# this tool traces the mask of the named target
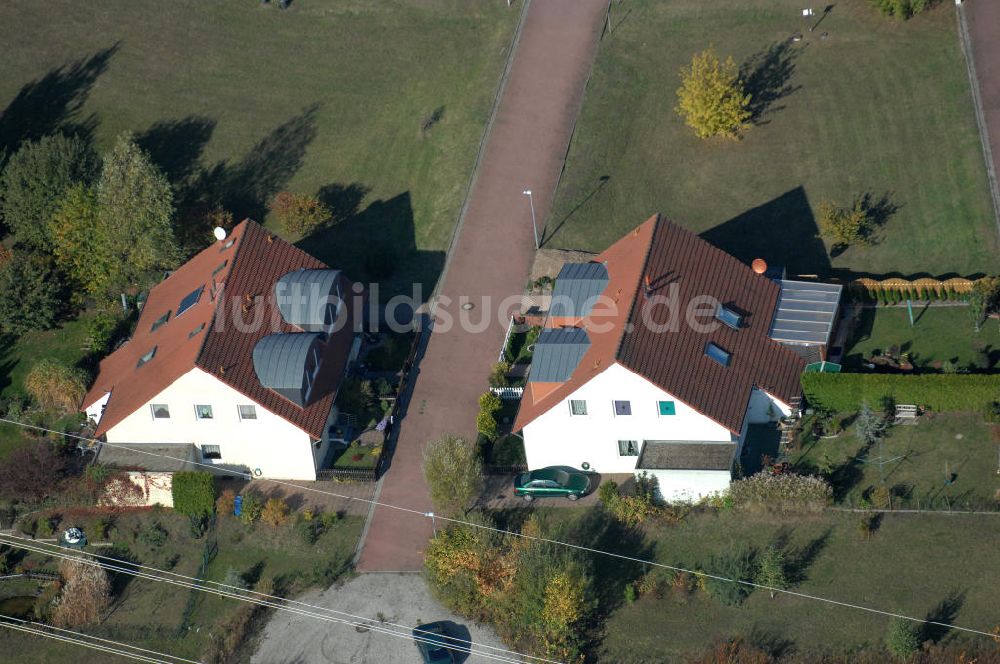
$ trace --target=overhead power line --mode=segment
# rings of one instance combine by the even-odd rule
[[[134,568],[152,569],[165,575],[189,579],[193,578],[103,556],[88,554],[78,555],[70,553],[56,545],[38,543],[16,536],[0,533],[0,542],[18,548],[65,560],[70,560],[151,581],[156,581],[308,617],[354,627],[362,626],[370,631],[440,647],[442,638],[449,638],[448,649],[495,661],[514,663],[532,660],[549,664],[560,664],[559,662],[492,646],[482,646],[466,640],[421,631],[428,636],[418,636],[411,627],[361,618],[361,622],[345,619],[297,608],[288,604],[312,605],[222,584],[197,580],[191,582],[138,571]],[[205,583],[234,589],[230,591],[207,587]],[[406,631],[399,631],[382,626],[387,624],[401,627]],[[100,558],[115,562],[111,563],[99,562],[90,558]],[[314,607],[323,611],[343,613],[321,607]],[[506,656],[502,653],[513,655],[518,659]],[[488,652],[482,649],[498,651]]]
[[[35,635],[117,655],[134,660],[159,664],[175,664],[179,663],[200,664],[195,661],[151,650],[112,640],[100,638],[69,630],[46,625],[44,629],[32,627],[35,623],[11,616],[0,614],[0,625],[9,629]]]
[[[917,623],[939,626],[958,631],[995,638],[993,633],[982,630],[929,620],[858,604],[758,583],[747,580],[730,578],[701,571],[667,564],[544,537],[535,536],[426,512],[406,507],[300,485],[287,481],[268,479],[271,483],[300,490],[364,503],[425,517],[433,517],[441,521],[494,532],[528,540],[562,546],[584,552],[669,570],[687,573],[710,579],[737,584],[837,606]],[[119,443],[111,443],[7,419],[0,417],[0,422],[5,422],[26,428],[93,443],[126,449],[151,456],[186,462],[192,465],[205,467],[215,472],[224,472],[250,479],[250,474],[220,467],[156,453]]]

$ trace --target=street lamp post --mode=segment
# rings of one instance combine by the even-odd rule
[[[532,190],[526,188],[522,193],[528,197],[531,213],[534,235],[534,239],[536,250],[540,248],[538,233],[537,224],[533,200]]]

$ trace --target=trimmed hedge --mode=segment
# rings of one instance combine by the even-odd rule
[[[834,374],[820,373],[804,373],[801,378],[803,393],[811,405],[831,411],[848,412],[857,410],[863,400],[876,407],[884,397],[890,397],[897,403],[918,405],[937,412],[958,411],[981,411],[1000,398],[1000,374],[879,374],[845,373]]]
[[[173,474],[172,481],[172,487],[173,507],[176,512],[192,517],[206,517],[211,515],[214,509],[215,503],[214,478],[210,473],[189,471],[181,471]]]

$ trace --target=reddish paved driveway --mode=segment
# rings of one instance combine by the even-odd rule
[[[522,189],[532,188],[538,223],[545,219],[557,183],[598,42],[608,0],[534,0],[528,10],[501,101],[450,261],[445,273],[437,324],[421,361],[407,415],[402,422],[392,464],[383,481],[379,501],[425,512],[433,508],[420,470],[423,444],[448,433],[472,437],[478,396],[485,390],[488,372],[501,347],[507,324],[498,318],[496,306],[504,298],[522,293],[534,250],[530,211]],[[378,506],[374,513],[358,565],[359,571],[406,571],[422,569],[423,552],[431,533],[431,522],[419,516]],[[478,333],[443,324],[446,316],[458,322],[461,313],[478,324],[488,314],[491,323]],[[472,300],[476,307],[467,313],[459,309],[460,298]]]
[[[992,155],[995,174],[1000,174],[1000,0],[967,0],[964,4],[976,73],[979,84],[981,103]]]

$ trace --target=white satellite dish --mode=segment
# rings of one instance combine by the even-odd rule
[[[225,239],[227,235],[227,233],[225,229],[221,227],[215,227],[213,231],[214,236],[217,240],[221,241]]]

